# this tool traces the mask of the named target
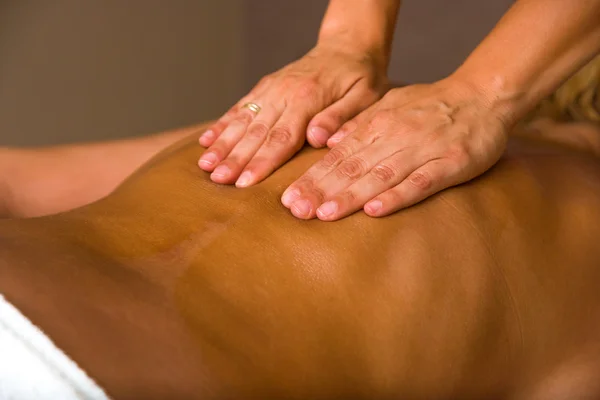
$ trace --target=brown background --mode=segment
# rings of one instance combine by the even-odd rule
[[[0,145],[36,145],[105,139],[144,134],[216,117],[265,74],[300,56],[314,44],[320,20],[327,3],[323,0],[286,1],[280,0],[109,0],[98,1],[62,0],[0,0]],[[514,0],[405,0],[401,11],[390,70],[392,79],[408,82],[426,82],[440,78],[451,72],[494,25]]]

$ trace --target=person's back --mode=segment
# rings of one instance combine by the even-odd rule
[[[212,184],[195,166],[199,150],[192,140],[176,145],[140,170],[111,195],[92,205],[57,216],[0,223],[0,291],[115,397],[266,398],[522,398],[567,399],[600,395],[596,382],[600,364],[600,294],[597,290],[600,274],[600,161],[592,156],[552,144],[518,139],[501,163],[479,180],[446,191],[424,203],[383,219],[373,219],[359,213],[335,223],[297,221],[278,201],[283,189],[323,153],[306,150],[261,184],[244,190]]]

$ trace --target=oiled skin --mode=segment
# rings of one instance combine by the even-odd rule
[[[297,220],[278,202],[283,189],[324,153],[307,149],[255,188],[239,189],[214,184],[194,165],[201,151],[194,136],[159,155],[108,197],[92,205],[52,217],[0,222],[0,292],[43,330],[115,399],[137,398],[260,399],[272,398],[361,399],[596,399],[600,394],[597,379],[600,367],[600,159],[556,144],[514,138],[504,159],[481,179],[446,191],[417,206],[383,219],[372,219],[360,212],[336,223]]]

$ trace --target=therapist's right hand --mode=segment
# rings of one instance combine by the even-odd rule
[[[263,180],[293,156],[303,145],[306,139],[313,147],[323,147],[327,141],[343,124],[380,99],[387,89],[386,63],[372,55],[346,48],[342,48],[331,43],[320,43],[303,57],[278,71],[265,77],[247,94],[201,136],[199,140],[200,144],[208,148],[199,160],[200,168],[211,173],[211,178],[214,182],[244,187],[252,185]]]

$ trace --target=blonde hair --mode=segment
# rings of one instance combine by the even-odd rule
[[[548,117],[558,121],[584,121],[600,123],[600,55],[598,55],[561,86],[551,95],[540,103],[536,109],[526,120],[530,120],[539,117]]]

